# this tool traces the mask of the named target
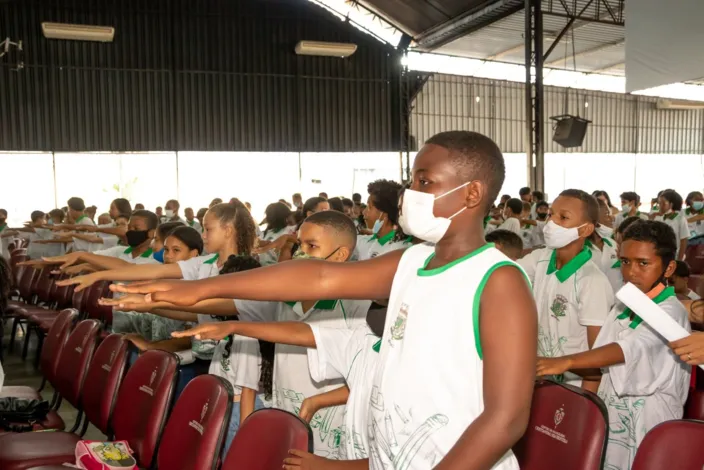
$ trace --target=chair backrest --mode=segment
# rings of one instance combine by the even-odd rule
[[[40,365],[43,376],[52,384],[55,382],[58,365],[67,339],[71,330],[73,323],[77,317],[77,312],[72,309],[67,309],[60,312],[55,319],[45,338],[40,359]]]
[[[109,287],[112,282],[106,281],[93,284],[88,291],[86,300],[85,309],[88,318],[92,318],[100,321],[107,325],[111,323],[110,321],[112,317],[112,307],[99,305],[99,299],[109,296]]]
[[[37,298],[40,288],[46,285],[47,281],[52,282],[51,275],[51,270],[49,267],[45,267],[39,270],[33,279],[30,296],[36,304]]]
[[[704,440],[704,421],[674,420],[664,422],[655,427],[648,432],[639,446],[631,469],[636,470],[659,470],[666,469],[689,470],[701,470],[704,466],[704,452],[698,447]]]
[[[595,394],[579,388],[548,381],[537,381],[535,388],[527,431],[513,449],[522,470],[599,470],[603,467],[608,436],[608,417],[605,405]]]
[[[35,284],[35,294],[37,298],[37,301],[47,304],[52,302],[53,293],[56,288],[55,279],[48,268],[42,271]]]
[[[56,306],[55,308],[60,310],[61,309],[68,308],[72,306],[72,298],[75,286],[72,285],[68,286],[56,286],[54,290],[51,300]],[[56,280],[64,280],[69,278],[70,276],[63,274]]]
[[[215,470],[219,462],[219,457],[228,427],[233,399],[233,391],[231,385],[222,378],[212,375],[201,375],[190,381],[184,389],[177,401],[168,419],[159,448],[157,459],[157,468],[177,470]]]
[[[72,308],[77,310],[82,315],[85,311],[85,307],[87,299],[87,289],[81,290],[82,291],[77,291],[74,289],[72,293],[72,298],[71,302]]]
[[[685,251],[685,256],[690,269],[691,274],[695,275],[704,274],[704,237],[699,236],[690,240]]]
[[[222,470],[236,470],[244,468],[248,470],[269,470],[282,467],[284,459],[288,456],[290,449],[296,449],[313,453],[313,435],[310,426],[296,415],[283,410],[270,408],[258,410],[252,413],[244,422],[236,434],[223,464]]]
[[[39,271],[30,267],[27,267],[22,274],[20,279],[18,281],[17,285],[21,298],[26,302],[30,302],[32,297],[32,289],[35,279],[38,275]]]
[[[686,404],[684,410],[684,419],[700,420],[704,421],[704,391],[693,388],[690,388]]]
[[[176,355],[164,351],[150,350],[142,354],[129,369],[120,387],[112,419],[112,424],[115,440],[127,440],[136,457],[139,467],[150,468],[155,457],[157,446],[162,433],[175,388],[177,376],[178,359]]]
[[[80,399],[86,374],[96,346],[98,333],[100,329],[100,323],[94,320],[85,320],[78,323],[69,336],[65,344],[60,358],[55,380],[53,384],[59,394],[76,408],[80,408]]]
[[[83,409],[88,420],[104,434],[109,434],[109,425],[121,382],[125,372],[127,360],[127,343],[121,334],[111,334],[102,341],[95,351],[84,381],[83,392],[81,400]]]

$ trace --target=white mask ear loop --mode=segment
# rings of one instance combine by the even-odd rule
[[[436,197],[435,200],[439,199],[456,191],[465,187],[471,183],[471,181],[469,181],[460,186],[457,187],[441,195]]]

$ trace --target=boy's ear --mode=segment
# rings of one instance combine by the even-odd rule
[[[676,268],[676,261],[672,260],[668,265],[664,273],[664,277],[667,278],[671,278]]]
[[[352,253],[350,249],[346,247],[342,246],[338,249],[338,250],[333,256],[330,260],[332,261],[339,262],[343,262],[348,261],[351,257]]]
[[[578,232],[581,238],[587,238],[589,237],[594,233],[595,229],[595,224],[591,223],[588,223],[582,227],[578,230]]]

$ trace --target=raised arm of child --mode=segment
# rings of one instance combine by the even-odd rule
[[[554,375],[558,375],[568,371],[572,372],[583,377],[594,377],[600,375],[600,369],[611,366],[624,363],[625,357],[622,349],[618,343],[611,343],[604,346],[580,353],[554,358],[539,358],[537,365],[537,376]]]
[[[179,279],[183,276],[179,264],[146,264],[134,265],[122,260],[115,258],[110,258],[118,262],[113,264],[113,267],[83,276],[79,276],[58,282],[57,285],[62,286],[77,285],[76,290],[80,291],[100,281],[140,281],[162,279]],[[89,254],[79,257],[92,264],[96,264],[90,261],[93,257],[108,258],[103,256]]]
[[[334,406],[344,405],[348,402],[350,391],[346,385],[333,390],[306,398],[304,399],[299,412],[300,417],[307,422],[309,422],[315,414],[321,409]]]
[[[151,301],[164,301],[177,305],[193,305],[204,299],[228,299],[286,301],[304,301],[324,299],[368,299],[389,298],[394,276],[404,250],[397,250],[390,253],[365,261],[349,263],[333,263],[317,260],[298,260],[279,264],[249,271],[222,275],[199,281],[164,281],[145,284],[121,286],[119,292],[151,294]]]

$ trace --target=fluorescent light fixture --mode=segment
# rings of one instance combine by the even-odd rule
[[[675,110],[697,110],[704,109],[704,103],[702,102],[682,100],[664,99],[658,99],[656,103],[656,109]]]
[[[45,37],[49,39],[75,40],[84,41],[112,42],[115,34],[115,28],[108,26],[85,25],[58,23],[42,22],[42,31]]]
[[[321,56],[336,57],[345,58],[350,56],[355,53],[357,49],[357,45],[352,43],[336,43],[312,41],[301,41],[295,46],[295,51],[298,55]]]

